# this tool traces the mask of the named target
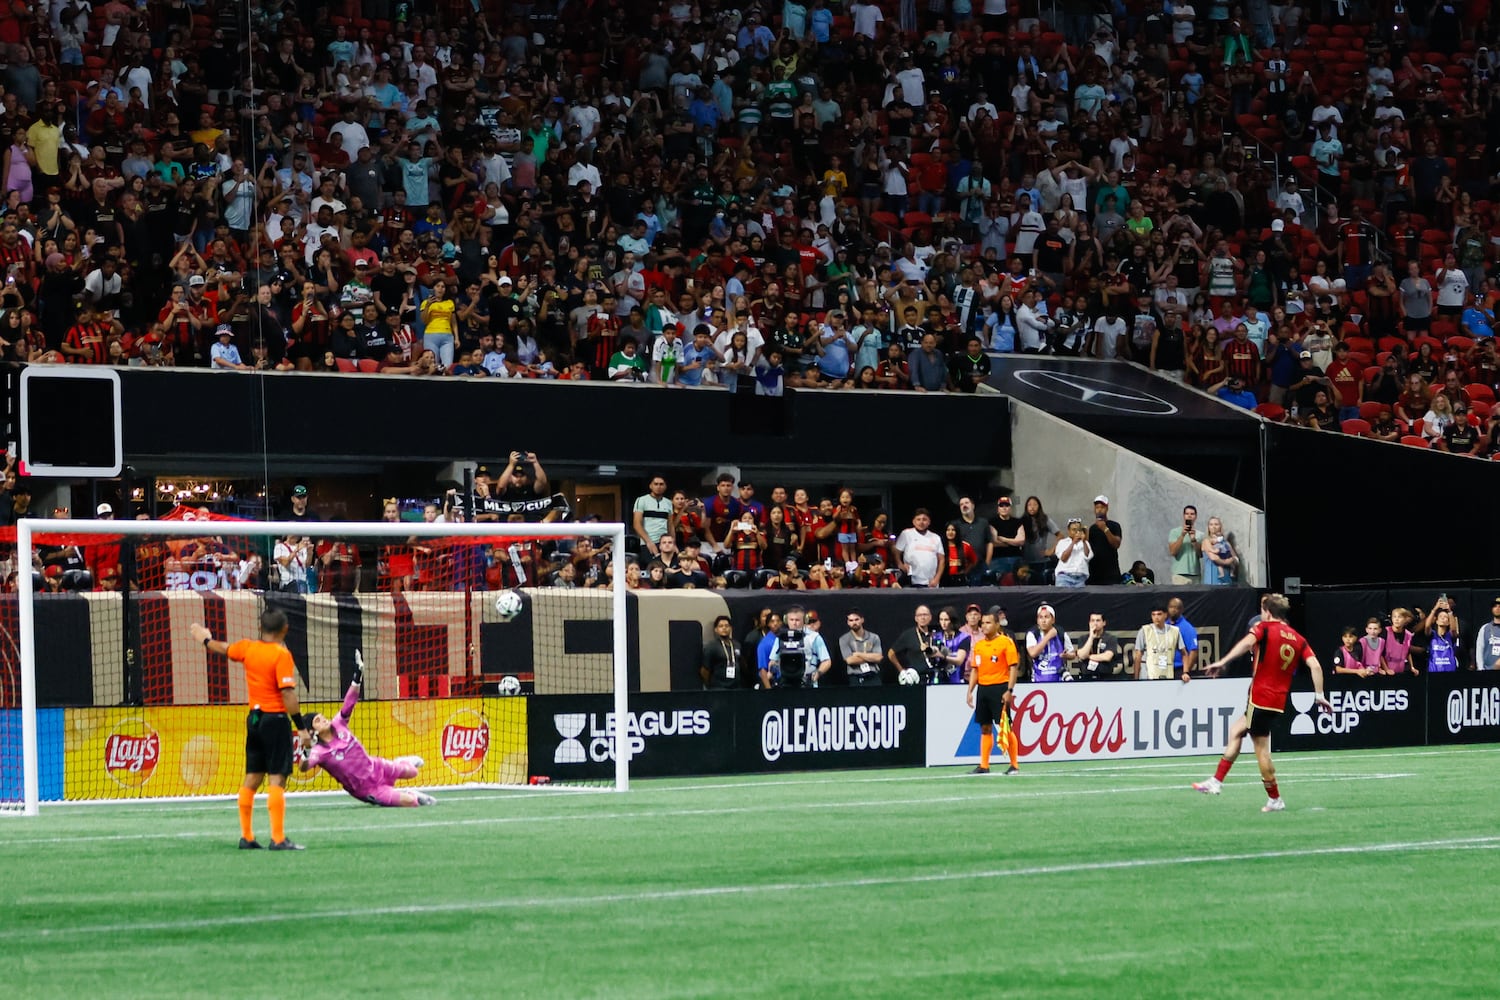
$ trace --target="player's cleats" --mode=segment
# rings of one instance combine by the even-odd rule
[[[257,850],[262,849],[262,845],[257,840],[251,839],[246,839],[242,837],[238,843],[239,850]]]
[[[421,792],[417,792],[417,802],[418,806],[431,806],[436,804],[437,800],[429,794]]]
[[[1207,794],[1216,795],[1221,793],[1222,787],[1222,782],[1216,778],[1212,777],[1201,782],[1195,782],[1190,786],[1196,791]]]
[[[1005,775],[1012,776],[1019,775],[1020,771],[1018,767],[1012,766],[1006,769]]]
[[[1284,811],[1286,807],[1284,801],[1280,797],[1273,799],[1269,799],[1263,807],[1261,811],[1264,813]]]
[[[424,761],[422,757],[414,755],[409,755],[396,758],[396,763],[407,763],[419,770],[423,767]]]
[[[269,850],[276,851],[301,851],[305,849],[302,845],[297,844],[288,839],[280,841],[273,841],[270,845]]]
[[[990,774],[990,768],[983,766],[977,766],[969,773],[974,775],[983,774]]]

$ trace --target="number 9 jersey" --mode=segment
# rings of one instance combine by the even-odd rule
[[[1253,676],[1250,693],[1250,702],[1254,707],[1279,712],[1284,711],[1293,678],[1299,665],[1315,655],[1304,638],[1287,623],[1276,620],[1263,620],[1252,626],[1251,633],[1255,638]]]

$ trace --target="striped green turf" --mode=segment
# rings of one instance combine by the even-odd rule
[[[1253,759],[1241,759],[1220,797],[1196,795],[1186,784],[1211,772],[1211,759],[1032,766],[1019,778],[965,776],[951,769],[640,782],[627,794],[446,792],[431,810],[378,810],[344,799],[291,800],[288,830],[309,849],[296,855],[237,851],[233,802],[48,808],[38,820],[0,820],[0,981],[14,997],[352,996],[661,997],[1245,997],[1322,996],[1494,997],[1500,990],[1500,805],[1494,790],[1500,747],[1279,756],[1286,813],[1266,815]]]

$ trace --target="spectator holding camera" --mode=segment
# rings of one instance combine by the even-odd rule
[[[1183,507],[1183,524],[1169,532],[1169,553],[1171,557],[1171,583],[1179,585],[1197,582],[1201,575],[1199,541],[1196,530],[1197,508],[1191,504]]]
[[[1430,673],[1455,672],[1461,669],[1461,661],[1464,656],[1460,639],[1457,615],[1453,612],[1448,597],[1441,595],[1427,615],[1418,631],[1426,633],[1428,638],[1427,669]]]

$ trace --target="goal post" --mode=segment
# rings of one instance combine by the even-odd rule
[[[424,757],[415,786],[511,787],[534,783],[551,769],[528,758],[528,702],[545,693],[612,694],[615,720],[628,719],[626,533],[624,524],[243,521],[179,509],[177,521],[19,520],[14,529],[16,592],[1,599],[0,638],[0,815],[36,816],[42,803],[232,795],[242,774],[246,695],[243,669],[191,640],[188,627],[199,621],[226,642],[258,638],[260,614],[270,608],[286,612],[302,710],[334,715],[346,693],[357,649],[365,662],[364,684],[349,726],[373,755]],[[614,739],[614,780],[593,786],[623,791],[629,787],[630,740]],[[338,791],[332,779],[314,769],[287,782],[293,791]],[[496,600],[502,592],[520,596],[518,608]]]

